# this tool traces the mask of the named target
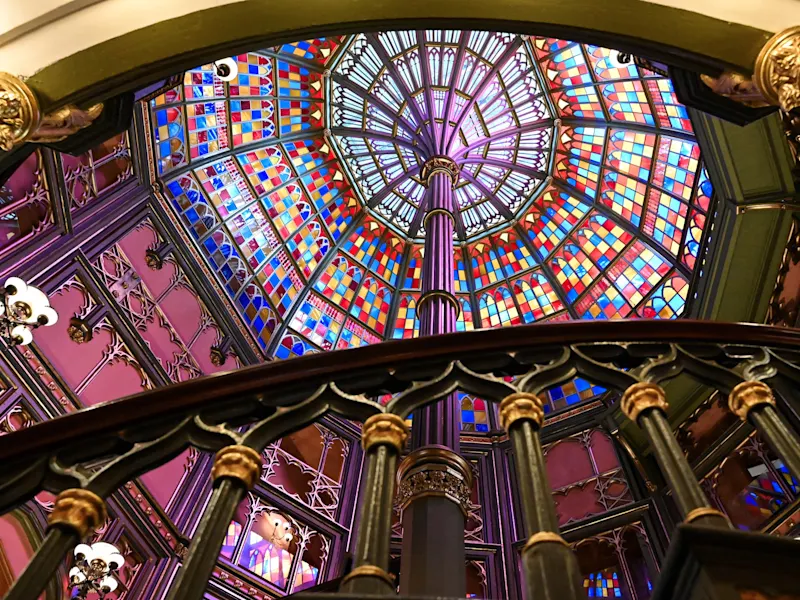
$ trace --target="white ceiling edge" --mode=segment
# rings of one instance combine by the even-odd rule
[[[5,71],[26,77],[61,59],[108,40],[162,21],[210,8],[232,4],[242,0],[0,0],[0,71]],[[779,31],[791,25],[800,24],[800,0],[653,0],[638,0],[644,2],[682,9],[726,21],[769,31]]]

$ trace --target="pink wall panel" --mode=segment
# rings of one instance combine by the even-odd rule
[[[590,515],[605,512],[605,507],[599,502],[599,495],[596,489],[596,481],[592,481],[582,487],[573,487],[568,489],[562,493],[557,493],[553,496],[556,506],[557,515],[559,520],[559,525],[563,525],[571,521],[575,521],[580,520]]]
[[[191,451],[188,449],[174,459],[158,468],[141,475],[140,480],[145,486],[162,508],[166,510],[172,497],[179,486],[183,477],[187,474],[194,462]]]
[[[191,343],[201,326],[203,314],[203,310],[197,297],[187,289],[182,287],[173,288],[160,302],[159,306],[169,318],[172,325],[181,337],[187,344]]]
[[[580,442],[573,439],[566,439],[548,448],[546,455],[546,466],[551,487],[557,489],[576,482],[588,479],[594,474],[588,454]]]
[[[119,246],[121,247],[134,269],[155,297],[160,296],[170,285],[176,271],[175,265],[165,261],[162,268],[158,270],[148,267],[146,261],[146,254],[147,250],[158,246],[159,240],[155,231],[149,226],[142,226],[125,235],[119,242]]]
[[[105,365],[89,383],[80,395],[80,399],[86,406],[90,406],[141,392],[149,388],[138,367],[119,360],[115,360]]]
[[[609,437],[601,431],[597,430],[590,433],[591,447],[591,451],[599,473],[607,472],[620,467],[619,462],[612,443]]]
[[[88,305],[88,297],[85,292],[75,286],[69,286],[50,296],[51,304],[59,315],[59,321],[55,326],[39,328],[36,332],[34,342],[64,379],[73,391],[77,391],[84,379],[102,362],[104,354],[110,345],[112,337],[110,331],[96,328],[89,343],[78,345],[70,339],[68,331],[71,317],[82,314]]]
[[[22,572],[27,565],[33,553],[32,545],[28,539],[22,526],[12,515],[5,515],[0,518],[0,546],[10,569],[15,578]],[[3,593],[8,590],[0,590]]]

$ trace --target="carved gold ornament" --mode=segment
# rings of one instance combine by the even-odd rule
[[[87,490],[74,488],[63,491],[57,496],[53,509],[48,518],[48,526],[58,525],[73,529],[81,538],[85,537],[106,520],[106,510],[104,500],[94,493]]]
[[[780,106],[783,110],[788,112],[800,107],[800,27],[793,27],[773,36],[764,46],[757,57],[753,77],[753,81],[766,100],[771,104]]]
[[[362,433],[362,446],[366,452],[373,446],[379,444],[386,444],[393,447],[398,454],[403,450],[408,436],[408,428],[404,420],[397,415],[389,414],[378,414],[370,417],[364,422]]]
[[[451,181],[453,188],[458,184],[460,170],[458,164],[450,158],[445,156],[433,156],[426,160],[421,171],[421,178],[423,183],[426,187],[429,185],[431,176],[435,173],[439,172],[443,172],[447,174]]]
[[[569,549],[569,545],[557,532],[544,531],[533,534],[529,539],[522,550],[523,554],[540,544],[549,543],[554,543],[562,545]]]
[[[217,346],[212,346],[210,349],[210,360],[213,365],[217,367],[222,367],[225,363],[227,358],[225,354],[222,349]]]
[[[0,72],[0,150],[8,152],[16,145],[25,142],[50,143],[60,141],[93,123],[103,111],[103,103],[98,103],[85,110],[72,105],[62,107],[48,114],[42,116],[38,100],[32,90],[19,78],[8,73]]]
[[[742,420],[746,421],[749,413],[754,407],[766,404],[775,405],[775,400],[771,390],[767,385],[759,381],[747,381],[741,383],[734,387],[729,396],[728,401],[729,409]]]
[[[701,75],[701,79],[712,91],[721,96],[728,98],[741,104],[753,108],[763,108],[771,105],[765,99],[761,91],[751,79],[739,73],[728,71],[717,77],[713,77],[705,74]]]
[[[232,445],[221,449],[216,455],[211,475],[213,482],[224,477],[236,479],[243,483],[248,490],[253,488],[260,474],[262,467],[261,455],[251,448],[240,445]]]
[[[393,576],[378,566],[372,565],[362,565],[355,568],[342,579],[341,586],[343,586],[348,582],[353,579],[361,577],[377,577],[388,583],[393,589],[395,585]]]
[[[75,344],[81,344],[89,342],[92,338],[92,330],[86,322],[74,316],[70,321],[67,331],[70,338]]]
[[[632,421],[637,422],[639,416],[642,411],[651,408],[656,408],[666,412],[668,408],[665,392],[659,385],[646,382],[639,382],[628,387],[623,396],[621,402],[621,408],[624,414]]]
[[[507,396],[500,404],[499,411],[501,426],[507,431],[512,424],[519,420],[524,419],[532,420],[540,428],[544,419],[543,401],[540,398],[533,394],[521,392]]]
[[[410,505],[416,499],[430,496],[445,497],[458,505],[466,518],[469,511],[472,482],[472,470],[466,460],[448,448],[437,446],[427,446],[414,451],[401,462],[398,468],[398,488],[395,502],[401,511]]]

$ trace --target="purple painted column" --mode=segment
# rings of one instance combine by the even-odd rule
[[[424,336],[455,332],[458,306],[454,293],[454,261],[453,246],[454,224],[453,188],[458,176],[457,166],[450,159],[437,158],[427,161],[423,174],[427,175],[426,210],[424,221],[426,230],[422,279],[422,294],[418,306],[418,313],[420,321],[420,335]],[[455,393],[450,398],[416,412],[413,416],[412,449],[431,444],[446,446],[455,452],[459,452],[460,422],[460,407]]]
[[[456,393],[436,404],[417,411],[413,414],[411,452],[398,467],[399,483],[397,497],[403,512],[403,547],[401,565],[400,590],[402,594],[426,596],[461,597],[465,595],[465,563],[464,528],[468,507],[472,476],[470,465],[459,455],[460,409]],[[448,157],[434,157],[425,162],[421,176],[426,183],[425,246],[422,279],[423,292],[418,304],[421,336],[455,332],[459,306],[454,294],[454,257],[453,253],[454,211],[453,189],[458,180],[458,166]]]

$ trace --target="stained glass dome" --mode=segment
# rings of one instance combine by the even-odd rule
[[[218,79],[211,64],[186,72],[183,84],[149,102],[154,175],[162,181],[166,204],[242,319],[244,328],[266,355],[282,358],[416,336],[426,233],[422,217],[426,209],[420,170],[432,156],[448,156],[461,167],[455,197],[454,264],[459,330],[568,319],[675,318],[684,313],[704,247],[712,191],[686,109],[678,103],[669,79],[608,49],[560,40],[492,32],[429,30],[362,34],[304,41],[235,56],[239,74],[230,83]]]

